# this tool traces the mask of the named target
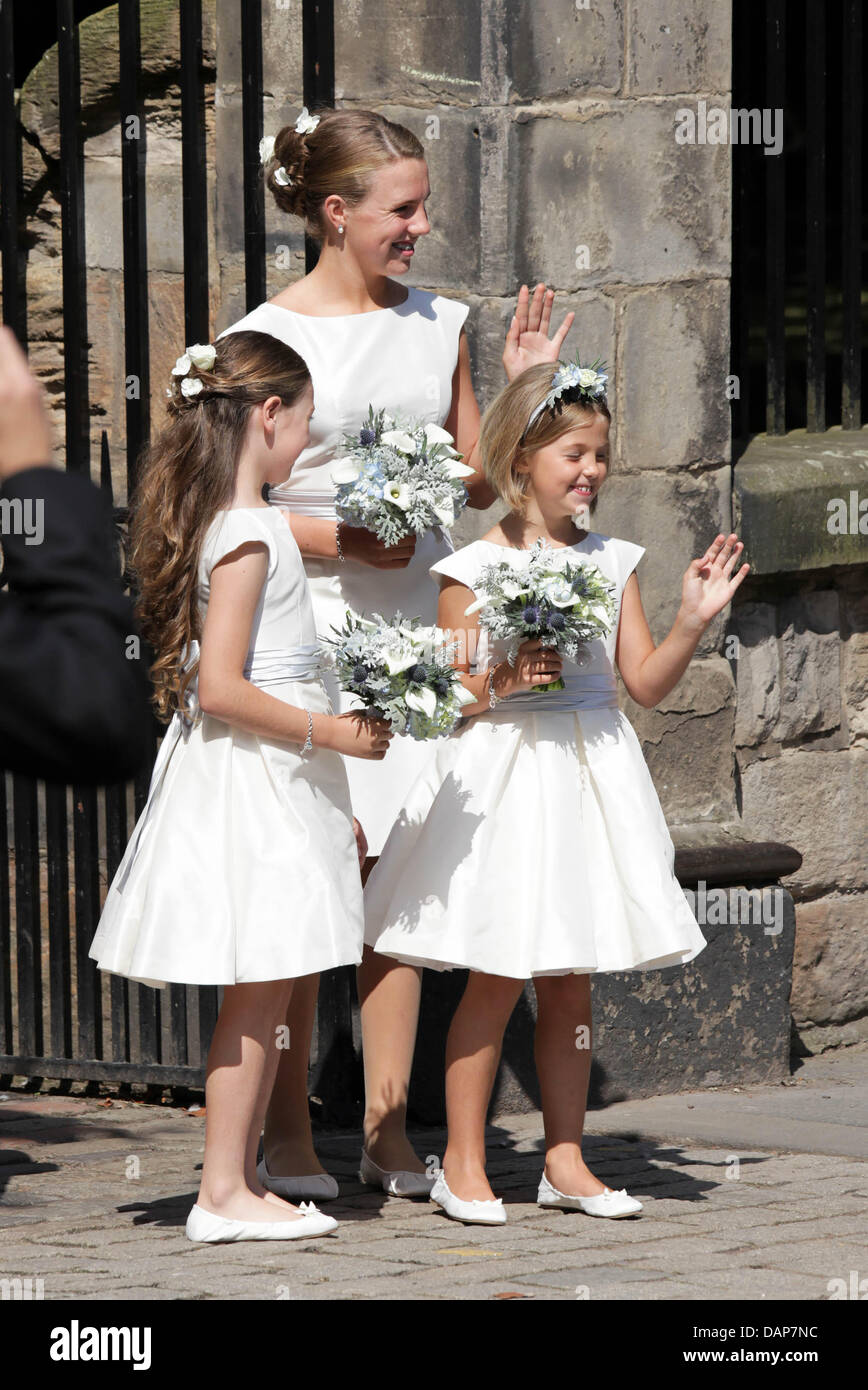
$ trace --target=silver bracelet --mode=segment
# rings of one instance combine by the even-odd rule
[[[303,754],[309,751],[313,748],[312,736],[313,726],[312,716],[309,710],[305,710],[308,721],[308,730],[306,740],[299,751]]]
[[[340,526],[342,522],[338,521],[335,529],[337,552],[337,557],[340,562],[344,562],[345,558],[342,547],[340,535]]]
[[[488,670],[489,707],[492,709],[505,697],[500,697],[495,694],[494,687],[494,675],[495,665],[491,665]]]

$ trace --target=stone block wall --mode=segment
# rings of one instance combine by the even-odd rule
[[[803,856],[802,867],[785,881],[796,901],[796,934],[791,1005],[801,1047],[811,1051],[868,1037],[868,958],[865,927],[868,914],[868,599],[864,567],[831,569],[753,582],[731,613],[732,664],[736,689],[735,749],[739,810],[747,830],[763,838],[771,825],[775,838],[798,847]]]

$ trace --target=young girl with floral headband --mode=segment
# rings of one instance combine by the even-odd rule
[[[153,771],[148,798],[112,883],[90,954],[102,969],[160,988],[168,981],[224,986],[223,1000],[207,1059],[205,1151],[198,1198],[187,1219],[187,1237],[203,1242],[295,1238],[325,1233],[338,1224],[308,1203],[299,1208],[266,1190],[256,1166],[257,1144],[282,1049],[289,1045],[283,1022],[295,979],[361,959],[363,916],[359,857],[342,754],[382,760],[391,734],[387,724],[334,715],[318,671],[319,647],[303,561],[284,513],[263,501],[263,487],[284,479],[308,440],[314,398],[307,366],[294,350],[267,334],[249,331],[188,349],[176,362],[167,423],[149,448],[132,508],[133,567],[139,579],[141,627],[156,656],[151,669],[158,715],[169,722]]]
[[[615,664],[632,699],[650,709],[681,679],[709,622],[730,600],[749,568],[732,573],[743,547],[735,535],[719,535],[684,574],[680,609],[669,635],[655,648],[643,611],[635,569],[644,552],[640,545],[584,530],[607,474],[610,415],[601,371],[575,363],[531,367],[502,391],[482,419],[481,447],[486,477],[511,509],[484,537],[430,567],[441,583],[438,626],[464,639],[464,684],[477,701],[463,709],[464,723],[435,753],[427,770],[414,784],[365,888],[366,939],[377,952],[434,969],[468,968],[468,982],[448,1035],[446,1093],[449,1143],[431,1195],[450,1217],[467,1222],[503,1224],[507,1213],[485,1177],[484,1127],[505,1028],[526,980],[533,979],[538,1007],[535,1052],[542,1098],[546,1151],[537,1202],[617,1219],[641,1211],[641,1202],[606,1186],[584,1165],[581,1144],[591,1060],[590,974],[655,969],[689,961],[706,945],[673,872],[674,848],[635,732],[616,704]],[[593,604],[596,635],[570,661],[554,643],[582,613],[582,592],[607,600]],[[527,594],[540,555],[554,568],[547,619]],[[510,604],[524,623],[542,623],[541,635],[510,643],[506,637]]]

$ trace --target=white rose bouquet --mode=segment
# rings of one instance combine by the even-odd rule
[[[398,425],[385,411],[370,409],[358,435],[345,435],[343,443],[347,453],[332,465],[331,476],[337,490],[335,508],[338,516],[349,524],[370,530],[388,546],[410,532],[422,535],[431,528],[442,538],[442,527],[451,527],[469,499],[463,479],[473,473],[454,448],[452,436],[440,426],[426,421],[408,421]]]
[[[479,611],[479,624],[493,639],[506,639],[508,660],[514,665],[520,644],[532,638],[540,640],[545,647],[553,647],[579,665],[587,658],[584,648],[588,642],[609,632],[615,620],[614,586],[607,581],[595,565],[577,561],[569,554],[569,548],[555,549],[540,539],[531,547],[527,564],[519,568],[508,559],[483,566],[474,588],[483,595],[465,610],[465,617]],[[533,686],[533,690],[541,693],[565,688],[563,678],[550,683]]]
[[[374,612],[371,620],[348,613],[343,629],[332,628],[337,637],[323,639],[331,650],[323,652],[343,689],[359,697],[360,710],[390,721],[397,733],[405,733],[420,741],[448,735],[459,721],[462,706],[474,703],[474,697],[467,691],[451,661],[456,643],[445,643],[446,633],[435,627],[422,627],[420,618],[405,619],[399,612],[391,621]]]

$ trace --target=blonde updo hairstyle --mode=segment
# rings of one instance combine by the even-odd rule
[[[611,421],[610,412],[604,398],[562,403],[560,409],[544,408],[528,430],[527,423],[534,410],[548,395],[557,363],[542,363],[527,369],[506,386],[491,403],[483,415],[480,436],[480,449],[484,473],[490,485],[512,510],[522,514],[526,508],[530,482],[529,474],[516,472],[516,466],[570,431],[587,423],[589,415],[600,415]],[[596,510],[597,496],[590,503],[590,513]]]
[[[265,180],[280,210],[303,219],[307,233],[318,241],[323,241],[328,231],[322,204],[329,195],[339,195],[349,207],[357,206],[368,193],[372,175],[388,164],[404,159],[425,159],[425,151],[419,140],[410,130],[372,111],[326,109],[318,112],[319,122],[313,131],[300,135],[291,124],[282,127],[275,137],[273,154],[264,169]],[[277,182],[274,174],[282,165],[291,181],[289,186]]]

